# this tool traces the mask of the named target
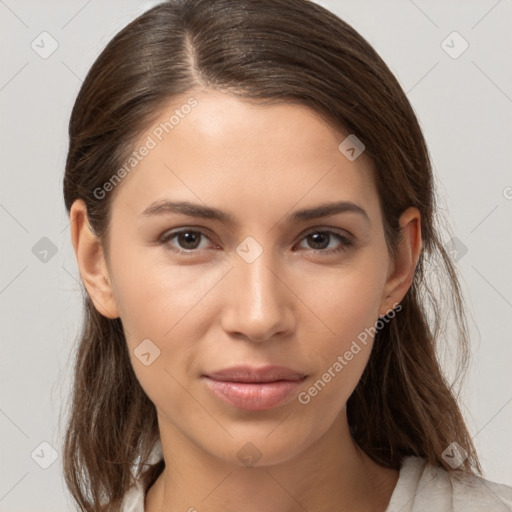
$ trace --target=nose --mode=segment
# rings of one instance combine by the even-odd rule
[[[285,282],[285,277],[283,272],[271,257],[270,251],[265,251],[253,262],[249,263],[236,256],[234,267],[227,277],[228,281],[226,293],[228,294],[222,315],[222,325],[226,332],[233,336],[244,338],[254,342],[262,342],[273,339],[278,336],[282,337],[290,334],[294,326],[295,318],[294,300],[295,296]]]

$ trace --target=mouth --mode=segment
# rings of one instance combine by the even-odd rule
[[[290,400],[307,376],[303,373],[285,367],[269,366],[259,368],[244,366],[239,366],[202,375],[201,377],[213,393],[224,402],[241,409],[257,411],[270,409],[281,405]]]
[[[261,383],[274,382],[283,380],[290,381],[302,380],[305,374],[283,366],[270,365],[259,367],[246,366],[236,366],[216,371],[210,372],[204,376],[218,381]]]

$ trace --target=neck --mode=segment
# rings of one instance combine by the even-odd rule
[[[278,510],[284,512],[293,512],[299,510],[318,511],[331,510],[356,512],[360,510],[379,512],[385,511],[398,478],[398,471],[379,466],[360,450],[350,435],[345,414],[340,414],[324,435],[305,450],[277,464],[262,466],[245,466],[215,457],[203,450],[169,425],[161,422],[160,433],[166,468],[146,495],[145,512],[197,511],[222,512],[227,508],[255,512],[263,510]]]

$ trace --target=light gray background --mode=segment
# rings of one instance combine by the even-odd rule
[[[69,228],[61,191],[67,144],[67,125],[76,94],[89,67],[112,36],[133,18],[158,2],[81,0],[55,1],[0,0],[1,60],[0,64],[1,154],[0,220],[2,231],[0,286],[2,356],[0,363],[0,512],[73,511],[63,480],[60,457],[46,470],[34,461],[47,462],[51,449],[39,444],[46,441],[60,453],[65,413],[61,411],[71,389],[71,354],[81,322],[81,296],[78,271],[70,240]],[[512,1],[496,0],[438,2],[433,0],[357,1],[326,0],[318,2],[342,17],[371,42],[397,76],[416,111],[425,134],[439,181],[440,205],[447,209],[453,233],[468,249],[458,262],[472,320],[473,358],[465,390],[464,412],[489,480],[512,484],[512,382],[511,371],[512,285],[511,186],[512,71],[510,65],[512,34]],[[30,46],[44,30],[50,33],[60,46],[53,54],[44,60]],[[469,48],[455,60],[440,45],[455,30],[469,43]],[[43,236],[55,243],[56,254],[43,263],[31,250]],[[461,48],[460,41],[447,39],[454,52]]]

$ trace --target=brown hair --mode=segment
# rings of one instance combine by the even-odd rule
[[[401,303],[402,310],[377,333],[370,359],[359,383],[347,403],[348,420],[354,440],[375,462],[398,470],[402,458],[409,455],[424,457],[429,463],[452,470],[441,454],[455,440],[469,455],[457,470],[482,474],[478,458],[456,400],[458,396],[442,372],[436,355],[438,343],[447,344],[447,315],[455,322],[460,365],[454,382],[462,376],[468,361],[468,337],[462,297],[454,267],[440,241],[432,171],[426,144],[413,109],[392,72],[365,39],[336,15],[308,0],[174,0],[157,5],[134,20],[111,40],[92,66],[78,94],[69,123],[70,141],[63,186],[67,211],[78,197],[85,201],[91,226],[106,250],[110,203],[117,188],[99,201],[93,191],[107,182],[134,149],[134,144],[165,103],[195,87],[215,89],[258,103],[297,103],[310,107],[334,126],[361,139],[374,165],[387,243],[392,254],[400,235],[398,217],[409,205],[420,209],[423,245],[412,285]],[[132,368],[120,318],[109,319],[99,314],[85,291],[83,328],[78,345],[70,416],[64,443],[64,472],[67,485],[82,510],[98,512],[104,502],[115,512],[131,481],[130,469],[136,458],[146,461],[159,434],[155,407],[140,386]],[[164,468],[163,460],[137,473],[147,491]]]

